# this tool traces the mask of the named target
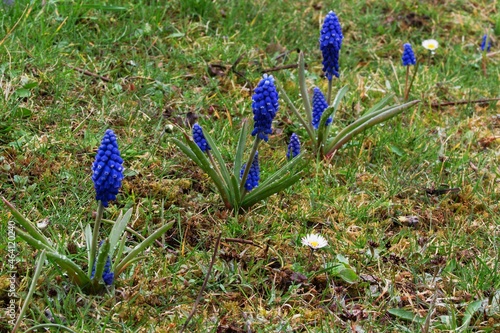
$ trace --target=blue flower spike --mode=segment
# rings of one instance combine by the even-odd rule
[[[323,112],[328,108],[328,105],[326,100],[323,94],[319,88],[318,87],[314,87],[313,91],[312,104],[312,124],[315,129],[318,129]],[[332,121],[332,117],[329,117],[326,122],[326,125],[329,125]]]
[[[406,43],[402,46],[404,47],[403,51],[402,60],[403,66],[408,66],[417,64],[416,63],[416,58],[412,49],[412,48],[411,44],[407,43]]]
[[[258,159],[258,152],[256,152],[247,178],[245,184],[245,188],[247,191],[251,191],[253,189],[258,186],[260,178],[260,169]],[[246,162],[242,167],[241,171],[240,172],[240,179],[243,177],[244,171],[246,167]]]
[[[279,105],[278,99],[279,97],[274,83],[274,79],[272,75],[264,74],[262,79],[255,89],[252,98],[252,106],[254,117],[254,128],[251,134],[267,142],[268,140],[268,135],[272,133],[272,122],[277,112]]]
[[[481,51],[485,51],[485,49],[488,53],[491,49],[491,39],[489,39],[487,34],[486,34],[482,37],[482,41],[480,47]],[[486,46],[486,44],[488,40],[488,44]]]
[[[293,133],[291,136],[289,145],[288,146],[288,150],[286,155],[289,160],[296,157],[296,156],[300,154],[301,147],[299,138],[298,137],[296,133]]]
[[[320,47],[323,57],[323,70],[330,82],[334,76],[339,77],[339,56],[343,39],[342,29],[337,16],[333,11],[330,11],[325,18],[320,34]]]
[[[206,152],[211,149],[208,143],[207,142],[202,130],[201,126],[197,123],[195,123],[193,127],[193,138],[194,142],[198,145],[202,152]]]
[[[96,192],[96,200],[101,200],[103,207],[108,207],[108,201],[115,200],[122,183],[123,177],[123,161],[120,154],[115,133],[109,128],[105,133],[97,153],[95,161],[92,167],[92,178]]]

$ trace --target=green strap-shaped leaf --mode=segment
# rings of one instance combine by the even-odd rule
[[[362,116],[367,115],[380,110],[386,106],[390,100],[394,98],[394,94],[388,94],[388,95],[383,97],[379,102],[374,105],[363,114],[364,115]]]
[[[262,200],[263,200],[270,196],[287,188],[295,183],[302,178],[303,174],[304,173],[300,172],[295,175],[284,177],[271,184],[267,187],[258,189],[260,186],[250,192],[244,199],[241,205],[242,208],[247,208]]]
[[[410,321],[420,323],[418,324],[422,324],[425,322],[425,318],[420,317],[412,312],[411,312],[407,310],[397,308],[393,308],[388,310],[389,313],[399,318]]]
[[[292,102],[289,97],[286,93],[284,89],[278,84],[276,84],[277,89],[280,91],[280,96],[288,105],[299,121],[306,130],[314,146],[316,145],[316,136],[313,128],[311,122],[307,122],[302,116],[298,110]]]
[[[90,224],[87,224],[84,230],[86,247],[87,251],[87,258],[90,258],[91,249],[92,237],[92,232]]]
[[[113,257],[114,252],[118,243],[118,242],[122,236],[131,218],[133,210],[131,207],[122,217],[117,219],[110,233],[109,240],[109,244],[110,248],[109,255],[111,257]]]
[[[128,253],[126,257],[121,260],[114,268],[114,273],[117,277],[126,267],[135,258],[148,247],[157,239],[160,237],[174,225],[174,220],[164,225],[158,229],[152,234],[147,238],[136,246]]]
[[[3,197],[2,198],[4,203],[15,218],[19,223],[31,236],[33,238],[39,241],[48,247],[48,251],[53,250],[52,246],[50,242],[36,226],[19,212],[12,204]]]
[[[318,129],[317,151],[321,151],[325,144],[326,138],[328,138],[328,133],[331,126],[326,126],[326,122],[331,115],[332,122],[338,109],[341,101],[347,92],[348,90],[348,86],[345,86],[339,90],[331,106],[328,107],[323,113],[321,117],[320,122]]]
[[[353,136],[367,129],[388,119],[393,117],[402,112],[406,109],[418,103],[420,101],[416,100],[405,104],[378,111],[368,114],[357,120],[348,126],[333,138],[333,140],[328,143],[325,151],[325,155],[327,156],[332,154],[341,147],[347,142],[352,139]]]
[[[293,169],[296,165],[304,161],[303,160],[302,158],[306,152],[305,150],[298,155],[290,160],[282,167],[271,175],[267,177],[264,181],[259,184],[259,187],[266,187],[270,184],[275,182],[276,180],[280,178],[289,171]]]
[[[248,122],[244,121],[241,129],[239,138],[236,150],[234,165],[233,173],[237,180],[239,177],[240,172],[243,162],[242,163],[246,143],[246,139],[248,134]]]
[[[205,154],[201,150],[186,134],[184,134],[188,146],[179,140],[173,138],[172,141],[205,172],[207,173],[214,183],[226,206],[230,205],[229,196],[227,188],[224,184],[223,181],[211,165],[208,159]]]
[[[110,248],[110,244],[109,239],[106,239],[99,249],[99,253],[97,257],[97,261],[95,269],[95,273],[91,281],[94,287],[97,287],[102,277],[104,270],[105,265],[108,257]]]
[[[231,190],[232,184],[231,186],[231,181],[230,174],[223,158],[213,139],[207,130],[204,134],[205,138],[211,149],[211,152],[215,158],[217,162],[221,175],[223,179],[226,190],[231,203],[235,204],[235,193]]]
[[[482,305],[482,301],[478,300],[473,302],[468,305],[465,311],[462,325],[458,328],[458,332],[462,332],[466,330],[467,329],[469,325],[473,315],[480,309]]]
[[[308,124],[312,124],[312,109],[307,89],[307,85],[305,77],[305,66],[304,53],[299,51],[298,73],[299,85],[303,102],[304,107],[308,123]]]

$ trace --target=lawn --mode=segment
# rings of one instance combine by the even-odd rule
[[[38,227],[57,249],[87,270],[84,229],[94,223],[97,207],[91,169],[105,130],[114,130],[124,163],[124,179],[118,197],[104,210],[104,219],[115,221],[121,213],[133,208],[125,249],[129,249],[163,225],[172,221],[174,226],[148,248],[138,260],[126,268],[105,291],[93,295],[76,286],[58,265],[45,261],[18,332],[49,323],[51,332],[176,332],[200,332],[500,332],[500,153],[500,7],[496,1],[428,0],[297,1],[159,0],[113,1],[59,0],[0,2],[0,194]],[[331,131],[342,130],[387,96],[391,106],[404,103],[406,69],[401,62],[403,43],[410,43],[420,64],[409,69],[416,74],[408,99],[421,101],[398,115],[359,134],[328,158],[318,158],[305,128],[282,97],[268,141],[259,143],[261,181],[285,164],[289,136],[296,132],[302,143],[302,176],[299,182],[243,210],[227,208],[210,177],[176,146],[197,122],[217,143],[222,157],[232,169],[241,128],[247,123],[253,128],[252,95],[264,73],[272,75],[300,112],[304,112],[299,86],[298,53],[304,52],[306,86],[327,92],[328,80],[323,73],[319,37],[322,22],[330,10],[336,12],[343,31],[339,78],[333,77],[333,95],[343,87],[349,88],[337,110]],[[17,316],[28,294],[40,253],[12,233],[13,216],[0,201],[0,269],[0,332],[12,332],[8,307],[12,299]],[[324,236],[329,246],[313,251],[302,245],[301,239],[311,232]],[[432,53],[421,45],[425,39],[436,39],[440,46]],[[479,45],[485,33],[492,42],[491,51],[482,52]],[[103,222],[101,236],[108,235],[112,225]],[[11,268],[8,258],[13,252],[16,258]],[[252,145],[248,138],[245,159]]]

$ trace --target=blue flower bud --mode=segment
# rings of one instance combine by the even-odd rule
[[[250,191],[254,188],[258,186],[260,178],[260,169],[258,159],[258,152],[256,152],[251,166],[249,172],[248,176],[245,183],[245,190]],[[242,167],[241,171],[240,172],[240,181],[243,176],[246,166],[246,162]]]
[[[103,280],[104,281],[106,285],[110,285],[113,283],[114,279],[114,274],[111,270],[111,261],[109,255],[108,257],[105,264],[102,276]],[[91,274],[91,279],[94,277],[95,273],[95,263],[94,263]]]
[[[416,58],[412,49],[411,44],[407,43],[405,43],[403,52],[402,59],[403,66],[408,66],[417,64],[416,63]]]
[[[291,136],[289,145],[288,146],[288,150],[286,155],[288,160],[295,157],[300,154],[301,147],[299,138],[298,137],[294,132]]]
[[[201,126],[197,123],[195,123],[193,127],[193,139],[194,141],[203,152],[206,152],[211,149],[207,142],[202,130]]]
[[[93,173],[92,178],[96,192],[96,200],[101,200],[104,207],[108,207],[108,202],[111,200],[115,200],[124,177],[123,172],[122,160],[115,135],[112,130],[108,129],[105,133],[95,159],[92,169]]]
[[[334,76],[339,77],[339,56],[343,38],[342,29],[336,15],[333,11],[330,11],[325,18],[320,34],[320,47],[323,57],[323,70],[326,74],[327,78],[331,81]]]
[[[323,112],[328,108],[328,105],[324,96],[320,89],[318,87],[314,87],[313,91],[312,104],[312,124],[315,129],[318,129]],[[326,126],[327,125],[331,124],[332,120],[332,117],[329,117],[326,122]]]
[[[487,52],[489,52],[491,48],[491,39],[490,39],[488,40],[488,37],[488,35],[486,34],[482,37],[482,41],[480,46],[481,50],[481,51],[485,51],[485,48]],[[488,44],[486,47],[486,45],[487,39],[488,41]]]
[[[278,93],[275,86],[273,76],[264,74],[262,79],[257,86],[252,97],[252,106],[254,117],[254,128],[251,134],[253,136],[258,135],[258,138],[268,142],[268,134],[272,134],[272,122],[277,112],[279,106],[278,99]]]

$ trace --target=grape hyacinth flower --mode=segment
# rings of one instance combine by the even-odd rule
[[[416,63],[416,58],[412,49],[411,44],[407,43],[405,43],[403,52],[402,59],[403,66],[408,66],[417,64]]]
[[[299,138],[298,137],[296,133],[293,133],[291,136],[289,145],[288,146],[288,150],[286,155],[288,160],[295,157],[300,154],[301,147]]]
[[[104,207],[108,207],[108,202],[111,200],[115,200],[122,183],[123,177],[124,179],[122,162],[123,163],[118,146],[116,136],[112,130],[108,129],[105,133],[97,153],[95,161],[92,167],[92,178],[96,192],[96,200],[100,200]]]
[[[254,117],[254,128],[252,132],[252,136],[258,135],[257,137],[267,142],[268,140],[268,134],[272,134],[272,122],[277,112],[279,106],[278,99],[278,94],[274,83],[274,79],[272,75],[264,74],[262,79],[257,86],[252,97],[252,106]]]
[[[487,34],[486,34],[482,37],[482,41],[480,47],[481,51],[485,51],[489,52],[491,48],[491,39],[489,39]],[[488,41],[488,43],[486,42]],[[487,43],[487,46],[486,44]]]
[[[332,11],[330,11],[325,18],[320,34],[320,47],[323,57],[323,70],[330,82],[334,76],[339,77],[339,56],[343,38],[342,29],[336,14]]]
[[[260,169],[258,159],[258,152],[256,152],[249,171],[245,184],[245,189],[250,192],[253,188],[257,187],[260,179]],[[246,162],[242,167],[241,171],[240,172],[240,179],[243,177],[244,171],[246,167]]]
[[[112,285],[112,284],[114,280],[114,274],[111,270],[111,261],[109,256],[108,256],[105,264],[104,269],[102,276],[103,280],[107,286]],[[94,277],[95,273],[95,262],[92,269],[91,278],[91,279]]]
[[[201,127],[198,123],[195,123],[193,127],[193,138],[194,142],[198,145],[202,152],[206,152],[211,149],[206,140]]]
[[[413,78],[410,83],[409,81],[410,73],[410,66],[412,65],[416,65],[416,58],[411,45],[412,44],[406,43],[402,46],[404,47],[403,52],[402,59],[402,63],[406,68],[405,88],[404,95],[404,100],[407,101],[408,99],[412,84],[416,74],[416,68],[414,74]]]
[[[323,94],[319,88],[318,87],[314,87],[313,91],[312,104],[312,124],[315,129],[318,129],[320,122],[321,117],[323,113],[328,107],[328,106],[327,102]],[[328,125],[332,122],[332,118],[330,117],[326,120],[326,125]]]

